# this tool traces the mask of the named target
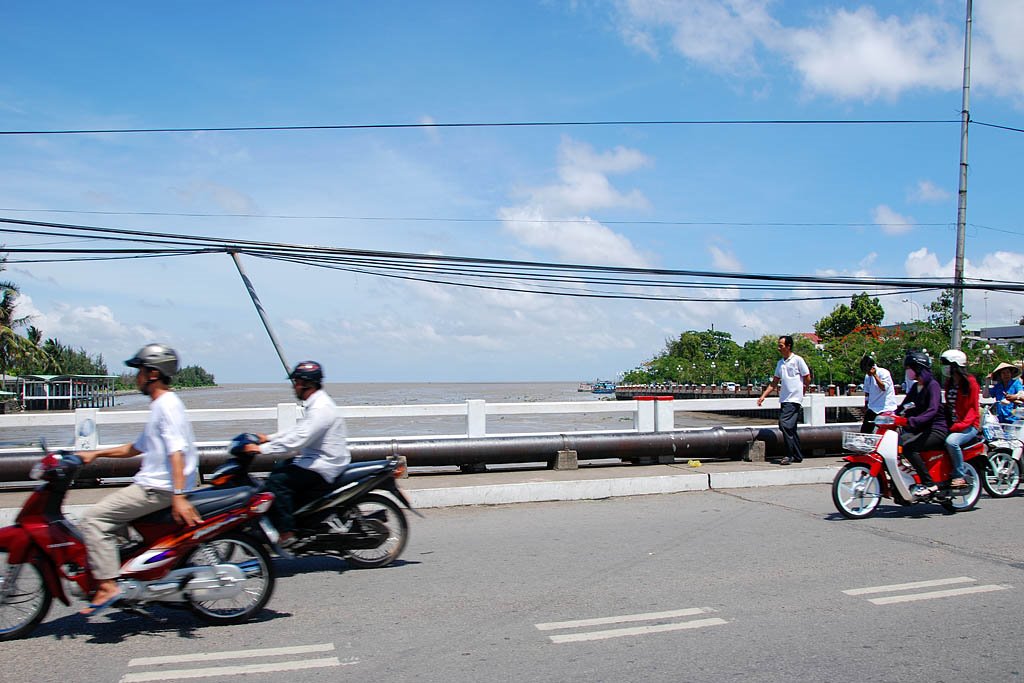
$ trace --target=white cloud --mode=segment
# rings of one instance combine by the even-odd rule
[[[651,163],[648,157],[635,150],[619,147],[604,153],[598,153],[588,145],[565,138],[560,145],[558,170],[559,182],[526,191],[526,202],[518,206],[501,208],[497,214],[505,222],[504,229],[526,246],[551,251],[568,260],[607,265],[648,266],[648,260],[638,252],[627,238],[586,215],[590,210],[622,207],[635,209],[647,207],[647,200],[637,191],[622,193],[611,184],[608,174],[631,172]]]
[[[897,235],[904,234],[912,230],[914,226],[914,222],[912,218],[906,217],[894,211],[888,206],[883,204],[876,207],[873,211],[873,221],[880,226],[884,233],[890,235]]]
[[[958,37],[951,26],[934,17],[918,14],[907,20],[892,16],[881,19],[873,7],[861,7],[853,11],[841,9],[829,15],[824,26],[789,31],[777,45],[792,60],[810,91],[832,94],[840,98],[862,98],[893,97],[910,88],[954,88],[958,83],[962,52],[954,49]]]
[[[712,258],[712,265],[716,270],[734,272],[743,272],[743,268],[742,264],[739,260],[731,251],[727,251],[716,245],[710,245],[708,248]]]
[[[54,338],[75,348],[83,348],[91,354],[100,353],[105,356],[110,372],[118,372],[117,362],[112,363],[110,358],[128,358],[130,354],[145,343],[158,340],[173,344],[173,340],[166,333],[146,325],[124,323],[118,319],[112,309],[106,305],[74,306],[59,304],[47,312],[40,311],[34,304],[30,296],[23,294],[18,298],[18,310],[20,314],[32,317],[31,324],[40,329],[44,339]]]
[[[911,89],[957,90],[962,84],[963,14],[959,3],[931,3],[902,16],[879,14],[890,9],[886,3],[862,4],[854,9],[813,9],[802,26],[792,13],[794,5],[757,0],[619,0],[619,31],[626,43],[652,55],[659,55],[659,40],[684,57],[719,72],[727,72],[739,78],[762,77],[761,62],[775,56],[790,62],[808,92],[846,99],[893,98]],[[1001,95],[1024,97],[1024,4],[1016,0],[994,0],[975,4],[972,47],[972,85],[990,88]],[[772,14],[774,8],[779,16],[786,10],[788,23]]]
[[[671,34],[671,46],[681,55],[721,71],[732,72],[747,71],[756,68],[756,50],[763,34],[774,29],[775,22],[767,13],[768,0],[727,0],[723,2],[710,2],[706,0],[680,0],[674,3],[661,0],[626,0],[620,4],[624,23],[620,29],[627,42],[650,54],[656,53],[655,34],[665,27]]]
[[[924,203],[933,203],[942,202],[950,199],[953,195],[946,190],[936,185],[929,180],[920,180],[915,187],[909,194],[909,200]]]

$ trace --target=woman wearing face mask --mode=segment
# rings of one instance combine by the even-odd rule
[[[967,357],[962,351],[951,349],[942,353],[940,360],[945,381],[947,419],[950,425],[950,431],[946,439],[946,449],[950,456],[955,471],[950,484],[952,488],[966,487],[962,445],[974,439],[979,434],[980,420],[980,388],[974,376],[967,372]]]
[[[927,498],[936,493],[938,488],[932,479],[921,455],[921,451],[944,449],[949,429],[942,403],[942,389],[931,373],[931,358],[923,351],[912,350],[907,352],[904,361],[906,378],[913,382],[904,400],[896,410],[896,414],[907,419],[899,440],[902,453],[917,471],[921,482],[912,489],[912,493],[919,499]]]

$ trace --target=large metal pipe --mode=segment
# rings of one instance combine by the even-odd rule
[[[575,451],[579,461],[613,459],[631,462],[646,462],[676,458],[685,460],[697,458],[739,459],[745,456],[751,444],[762,442],[767,456],[780,455],[784,448],[780,430],[772,427],[715,429],[666,432],[606,434],[575,434],[520,436],[355,443],[350,445],[353,461],[381,459],[391,455],[403,455],[410,467],[425,467],[546,462],[556,457],[559,451]],[[807,452],[822,450],[833,453],[840,451],[843,427],[838,426],[800,427],[801,442]],[[82,480],[128,477],[136,472],[140,464],[138,458],[125,459],[101,458],[82,471]],[[28,481],[30,468],[41,458],[38,451],[0,455],[0,481]],[[203,472],[211,472],[229,457],[223,447],[201,449],[200,467]],[[268,471],[274,460],[268,456],[258,456],[253,464],[256,471]]]

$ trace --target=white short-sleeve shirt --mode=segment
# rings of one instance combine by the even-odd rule
[[[788,359],[779,359],[775,369],[775,376],[780,379],[779,392],[780,403],[802,403],[804,392],[804,377],[811,373],[803,358],[794,353],[790,355]]]
[[[171,491],[173,487],[169,456],[173,453],[180,451],[184,457],[183,465],[186,490],[196,488],[197,478],[198,456],[192,427],[186,415],[184,404],[175,392],[167,391],[151,403],[149,419],[143,431],[132,445],[142,453],[142,465],[132,481],[146,488]]]
[[[891,374],[887,369],[876,366],[876,373],[879,380],[885,385],[885,389],[879,388],[874,378],[869,375],[865,375],[863,385],[868,409],[877,414],[895,411],[898,404],[895,393],[893,380]]]

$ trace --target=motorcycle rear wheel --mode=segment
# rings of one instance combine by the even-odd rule
[[[398,558],[405,546],[408,539],[408,523],[402,510],[391,498],[377,494],[369,494],[356,503],[354,507],[358,508],[358,515],[350,508],[343,514],[352,520],[352,532],[360,523],[382,524],[388,530],[388,537],[378,547],[367,549],[346,549],[345,554],[346,560],[352,567],[362,569],[386,566]]]
[[[982,482],[984,488],[989,496],[997,498],[1006,498],[1014,495],[1020,483],[1021,475],[1020,463],[1012,457],[1011,453],[1006,450],[1000,449],[989,452]]]
[[[980,497],[982,489],[982,478],[972,464],[964,462],[965,478],[968,484],[968,488],[965,493],[951,496],[949,500],[942,501],[941,504],[948,512],[958,512],[970,510],[976,505]]]
[[[212,624],[233,624],[246,621],[266,605],[274,589],[275,579],[270,558],[261,543],[244,534],[231,534],[203,543],[192,551],[182,566],[212,565],[225,563],[238,565],[247,579],[236,597],[202,601],[189,598],[188,608],[201,619]]]
[[[8,552],[0,549],[0,641],[13,640],[30,632],[44,619],[52,603],[52,595],[38,566],[31,562],[13,565],[8,564]]]
[[[877,477],[871,475],[868,467],[858,463],[849,463],[836,474],[832,486],[832,500],[837,510],[844,516],[850,519],[862,519],[870,517],[876,513],[881,501],[881,485]]]

